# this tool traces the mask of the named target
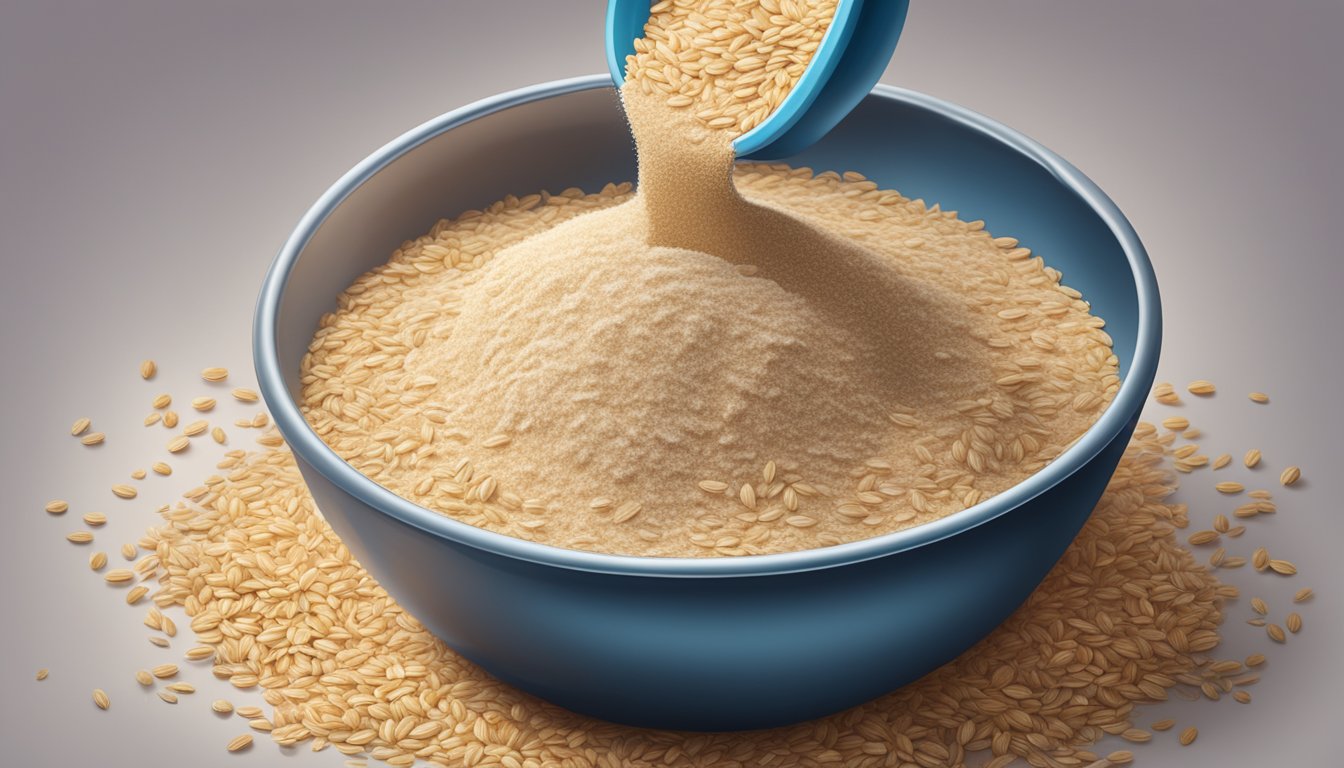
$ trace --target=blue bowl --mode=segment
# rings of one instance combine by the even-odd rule
[[[740,730],[781,725],[838,711],[907,684],[951,659],[985,636],[1027,597],[1081,529],[1119,461],[1153,380],[1160,342],[1159,296],[1150,264],[1136,234],[1114,204],[1074,167],[1026,137],[970,111],[919,93],[880,85],[823,140],[788,161],[814,169],[859,170],[881,185],[985,221],[990,232],[1013,235],[1057,267],[1107,321],[1124,380],[1116,398],[1082,439],[1038,474],[973,508],[913,529],[823,549],[741,558],[643,558],[564,550],[479,529],[417,506],[364,477],[328,448],[308,426],[296,405],[302,356],[321,316],[348,284],[440,218],[514,194],[635,179],[633,145],[607,74],[549,83],[496,96],[438,117],[384,146],[345,175],[308,211],[272,265],[261,290],[254,331],[255,364],[264,397],[326,519],[364,566],[399,602],[456,651],[504,681],[582,714],[639,726],[702,730]]]

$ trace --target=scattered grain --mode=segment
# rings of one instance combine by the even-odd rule
[[[137,490],[132,486],[124,484],[118,484],[111,487],[112,493],[118,497],[124,499],[134,499],[137,495]]]
[[[61,515],[68,511],[69,507],[68,503],[63,500],[53,500],[46,503],[44,508],[47,513],[54,515]]]
[[[1267,394],[1260,392],[1251,392],[1249,395],[1249,399],[1254,402],[1260,404],[1269,403],[1269,398]]]
[[[1291,576],[1297,574],[1297,568],[1292,562],[1281,559],[1270,559],[1268,563],[1269,568],[1275,572],[1281,575]]]
[[[152,378],[156,375],[157,369],[156,363],[152,360],[144,360],[140,366],[140,374],[142,378],[147,380]]]
[[[1289,466],[1280,474],[1280,483],[1285,486],[1290,486],[1298,482],[1301,476],[1301,471],[1299,467],[1295,466]]]
[[[1205,380],[1197,380],[1192,382],[1187,386],[1187,390],[1192,394],[1202,396],[1206,396],[1214,394],[1216,390],[1215,386],[1212,382]]]
[[[215,399],[210,397],[198,397],[191,400],[191,405],[195,410],[203,412],[210,411],[215,407],[216,403]]]
[[[233,753],[249,748],[253,743],[253,736],[249,734],[243,734],[236,737],[227,744],[226,748],[228,752]]]
[[[74,422],[70,431],[71,436],[78,436],[84,433],[91,425],[91,419],[85,417],[81,417]]]
[[[1193,743],[1196,739],[1198,735],[1198,730],[1194,727],[1189,727],[1180,732],[1179,738],[1180,745],[1187,746]]]
[[[259,399],[259,395],[254,389],[239,387],[231,390],[231,393],[235,400],[246,403],[256,403]]]
[[[221,382],[228,378],[228,369],[221,367],[207,367],[201,373],[201,378],[208,382]]]
[[[1243,462],[1247,468],[1253,468],[1260,463],[1262,456],[1260,449],[1251,449],[1245,454]]]
[[[133,572],[127,569],[114,569],[107,572],[104,577],[106,582],[110,584],[126,584],[133,580],[134,576]]]

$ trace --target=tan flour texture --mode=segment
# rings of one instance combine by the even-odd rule
[[[599,193],[513,198],[440,224],[353,285],[317,333],[305,365],[304,408],[320,435],[359,470],[410,500],[482,527],[535,541],[603,552],[664,556],[744,555],[796,550],[860,539],[937,519],[1010,487],[1049,462],[1088,427],[1119,385],[1108,338],[1079,296],[1015,242],[862,179],[781,166],[733,165],[729,133],[709,129],[627,84],[623,97],[641,150],[639,195],[614,185]]]

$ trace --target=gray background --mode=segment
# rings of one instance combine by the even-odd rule
[[[184,676],[203,689],[172,709],[137,688],[133,670],[176,657],[192,643],[179,635],[170,654],[149,646],[138,615],[84,566],[94,548],[115,552],[154,520],[153,507],[200,481],[218,454],[197,446],[170,479],[150,477],[136,502],[114,500],[106,488],[162,455],[168,432],[139,426],[154,393],[171,391],[180,404],[208,388],[195,375],[206,365],[228,365],[237,384],[250,378],[248,334],[253,298],[268,262],[302,212],[342,172],[382,143],[440,112],[516,86],[602,70],[601,2],[239,2],[212,4],[138,0],[6,0],[0,7],[0,316],[5,380],[2,480],[4,490],[0,654],[0,762],[11,765],[234,765],[222,748],[245,724],[209,714],[208,701],[227,689],[195,666]],[[1205,766],[1333,763],[1341,663],[1339,513],[1341,409],[1329,399],[1341,373],[1337,290],[1344,284],[1336,232],[1341,201],[1344,6],[1336,1],[1280,3],[1152,0],[1028,2],[915,0],[903,41],[883,81],[930,92],[995,117],[1052,147],[1092,176],[1125,210],[1151,250],[1167,304],[1162,379],[1210,378],[1220,385],[1218,397],[1185,406],[1209,455],[1260,447],[1265,469],[1219,473],[1267,485],[1288,462],[1302,464],[1308,481],[1280,495],[1282,511],[1236,543],[1235,555],[1262,542],[1303,569],[1295,580],[1234,571],[1229,580],[1265,598],[1280,619],[1296,586],[1313,585],[1321,596],[1303,610],[1307,628],[1281,648],[1247,625],[1245,600],[1228,606],[1227,654],[1269,650],[1271,662],[1251,704],[1171,702],[1139,722],[1170,714],[1202,730],[1196,746],[1181,750],[1170,733],[1137,751],[1147,765]],[[1181,490],[1197,526],[1232,506],[1213,492],[1207,470]],[[93,508],[113,517],[93,547],[76,548],[62,539]],[[110,435],[102,448],[84,449],[65,430],[81,414]],[[159,359],[163,372],[153,384],[140,381],[135,368],[144,356]],[[51,519],[41,506],[56,496],[72,501],[72,514]],[[88,700],[93,686],[109,690],[114,708],[100,713]],[[340,765],[333,753],[292,757],[307,765]],[[1244,395],[1253,388],[1270,392],[1273,404],[1253,407]],[[247,410],[225,403],[216,413],[226,425]],[[269,757],[282,753],[264,738],[253,751]],[[248,445],[248,435],[230,428],[232,445]],[[49,681],[33,682],[38,667],[52,668]]]

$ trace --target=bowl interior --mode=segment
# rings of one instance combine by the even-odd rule
[[[359,477],[316,439],[270,381],[276,381],[296,401],[301,394],[300,361],[322,314],[335,309],[335,299],[357,276],[382,263],[403,242],[428,230],[435,221],[515,195],[577,187],[592,191],[607,183],[635,180],[635,151],[616,93],[606,78],[595,76],[524,89],[445,115],[393,141],[352,170],[312,208],[279,258],[263,290],[258,325],[258,372],[268,403],[295,450],[318,465],[318,469],[371,504],[418,528],[515,556],[578,568],[630,573],[691,575],[778,572],[821,567],[888,554],[942,538],[995,517],[1042,492],[1087,462],[1136,418],[1155,368],[1160,329],[1156,288],[1142,245],[1115,206],[1077,170],[1021,135],[966,110],[917,93],[881,85],[821,142],[785,161],[821,170],[860,171],[879,185],[985,222],[991,234],[1013,236],[1064,274],[1064,281],[1084,294],[1111,334],[1123,378],[1136,373],[1085,437],[1039,474],[970,510],[917,528],[820,550],[730,560],[623,557],[570,552],[477,530],[421,509]],[[268,351],[271,303],[274,311],[274,360]]]

